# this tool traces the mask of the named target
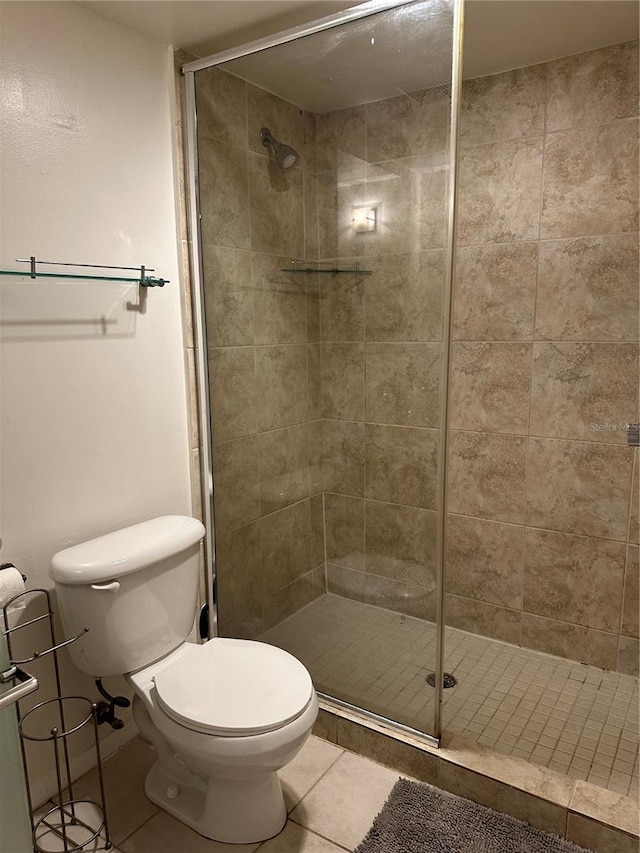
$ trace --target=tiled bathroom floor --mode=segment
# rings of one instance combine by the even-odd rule
[[[458,685],[444,691],[444,745],[454,745],[457,735],[490,747],[625,795],[638,796],[638,739],[638,680],[447,627],[445,645],[445,669],[458,679]],[[264,634],[260,639],[288,650],[306,664],[318,690],[420,730],[429,730],[433,716],[433,690],[425,682],[425,676],[434,669],[435,626],[431,623],[327,593]]]
[[[111,825],[112,853],[252,853],[258,849],[261,853],[340,853],[352,850],[362,840],[398,778],[398,773],[315,737],[310,737],[300,753],[280,774],[290,819],[284,831],[275,838],[260,844],[232,845],[208,840],[153,805],[144,795],[144,778],[155,758],[154,750],[138,738],[104,763],[106,791]],[[84,796],[96,796],[96,775],[95,770],[77,783]],[[91,851],[104,850],[104,837],[84,849]],[[41,839],[43,849],[52,851],[61,850],[59,846]]]

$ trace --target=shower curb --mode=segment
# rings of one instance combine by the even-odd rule
[[[639,853],[639,807],[636,800],[514,757],[504,755],[458,736],[443,739],[446,745],[435,748],[408,735],[321,701],[321,710],[312,734],[415,778],[502,812],[601,853]]]

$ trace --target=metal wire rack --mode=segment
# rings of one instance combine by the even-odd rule
[[[111,849],[102,767],[102,760],[98,728],[98,706],[83,696],[63,696],[58,655],[59,650],[76,641],[87,629],[74,638],[57,643],[50,591],[45,588],[35,588],[18,593],[6,602],[3,608],[4,625],[11,665],[15,667],[30,663],[48,655],[52,655],[56,695],[37,704],[22,714],[16,703],[32,825],[33,846],[36,853],[50,853],[54,848],[44,845],[47,837],[55,842],[55,850],[61,853],[77,853],[103,834],[105,849]],[[53,799],[54,805],[35,821],[33,815],[25,741],[48,743],[52,748],[58,794]],[[92,724],[99,784],[99,802],[74,796],[70,763],[69,738]],[[16,633],[37,623],[48,621],[50,645],[20,660],[14,655],[13,640]],[[20,599],[27,596],[41,596],[46,603],[46,612],[11,628],[9,624],[9,609]]]

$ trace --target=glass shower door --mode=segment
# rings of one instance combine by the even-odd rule
[[[457,94],[453,73],[459,53],[460,4],[452,0],[414,0],[410,2],[365,5],[330,25],[206,59],[187,66],[191,98],[193,189],[197,188],[200,285],[201,351],[207,355],[200,397],[209,396],[211,433],[205,455],[210,455],[215,511],[216,602],[219,634],[259,639],[285,648],[307,665],[317,689],[324,697],[432,737],[438,737],[441,690],[427,680],[441,668],[442,514],[450,272]]]

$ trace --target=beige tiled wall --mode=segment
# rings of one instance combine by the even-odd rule
[[[638,163],[637,130],[638,56],[637,41],[465,83],[462,102],[460,196],[452,381],[449,544],[447,568],[448,623],[455,626],[608,668],[638,672],[638,489],[630,487],[635,456],[622,429],[595,431],[592,424],[637,422],[638,362]]]
[[[450,425],[449,534],[446,580],[448,623],[471,631],[626,672],[637,670],[637,484],[630,488],[634,455],[622,430],[594,430],[591,424],[637,421],[638,314],[637,42],[466,82],[462,103],[460,192]],[[320,284],[323,444],[328,589],[336,593],[433,619],[435,498],[442,251],[446,106],[401,97],[318,117],[320,257],[363,258],[372,276],[334,277]],[[366,201],[378,203],[377,231],[358,235],[350,226],[351,209]]]
[[[212,413],[216,548],[220,633],[253,637],[324,591],[324,551],[320,464],[318,301],[318,282],[311,277],[281,271],[317,243],[316,201],[315,120],[291,104],[214,67],[197,75],[200,193],[205,294]],[[262,126],[303,154],[303,167],[284,174],[275,167],[257,136]]]

